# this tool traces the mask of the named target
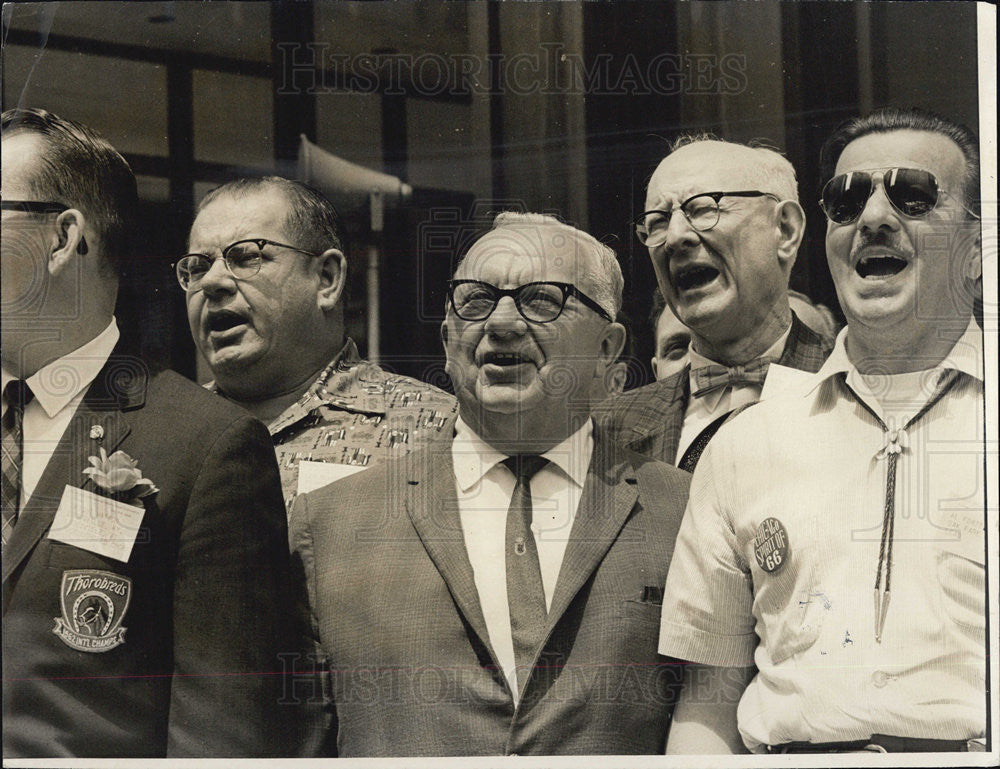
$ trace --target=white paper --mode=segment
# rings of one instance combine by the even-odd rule
[[[91,552],[123,562],[128,561],[145,511],[143,507],[124,503],[78,488],[66,485],[47,537]]]
[[[298,465],[298,476],[297,495],[309,492],[366,469],[366,466],[351,465],[307,460],[301,460]]]

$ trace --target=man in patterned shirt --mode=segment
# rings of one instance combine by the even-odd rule
[[[177,277],[185,290],[190,329],[215,378],[208,387],[244,407],[267,425],[276,447],[285,499],[289,506],[295,495],[438,438],[450,440],[456,409],[455,398],[437,388],[408,377],[395,375],[361,359],[353,341],[344,335],[343,298],[347,267],[341,238],[342,226],[334,207],[320,193],[303,184],[278,177],[234,180],[212,191],[200,202],[189,238],[189,254],[177,263]]]

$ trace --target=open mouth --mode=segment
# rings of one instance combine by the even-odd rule
[[[210,313],[208,320],[208,328],[210,332],[224,332],[246,323],[246,319],[242,316],[234,312],[226,310]]]
[[[720,273],[716,268],[706,265],[691,265],[677,270],[674,275],[674,282],[677,289],[685,291],[702,287],[710,283],[718,277]]]
[[[532,363],[531,359],[517,352],[487,352],[482,356],[481,365],[514,366]]]
[[[862,258],[854,268],[862,279],[890,277],[899,273],[907,267],[908,263],[905,259],[889,254],[880,254]]]

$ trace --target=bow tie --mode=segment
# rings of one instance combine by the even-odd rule
[[[728,367],[716,364],[711,364],[692,371],[695,388],[691,395],[696,398],[718,390],[733,386],[744,385],[750,385],[763,386],[770,364],[775,362],[775,358],[757,358],[747,364]]]

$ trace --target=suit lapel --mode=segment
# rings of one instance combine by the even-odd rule
[[[459,610],[489,652],[497,669],[501,669],[491,645],[474,578],[474,574],[465,545],[455,487],[455,478],[449,442],[435,451],[425,450],[415,452],[407,457],[406,466],[407,477],[404,492],[406,507],[412,523],[423,545],[445,582]]]
[[[143,406],[148,381],[145,368],[132,365],[128,368],[131,378],[126,392],[120,389],[122,362],[113,356],[92,383],[47,464],[32,494],[20,514],[4,553],[1,577],[5,583],[49,528],[57,510],[64,488],[68,485],[82,487],[87,479],[82,472],[89,464],[88,456],[97,455],[102,446],[110,455],[132,430],[123,410]],[[99,441],[91,436],[94,426],[100,426],[104,436]]]
[[[820,369],[828,356],[832,348],[817,334],[800,321],[793,311],[792,316],[791,329],[784,350],[777,364],[784,366],[814,373]]]
[[[673,465],[676,456],[690,391],[689,375],[691,366],[686,365],[681,371],[649,387],[655,388],[655,401],[651,403],[645,399],[636,403],[635,408],[641,409],[631,438],[626,438],[622,443],[637,453],[649,455]]]
[[[559,574],[551,606],[547,635],[551,633],[575,596],[597,568],[615,540],[638,499],[637,480],[632,467],[624,459],[611,441],[605,441],[595,432],[594,452]]]

